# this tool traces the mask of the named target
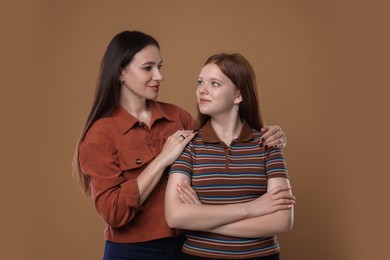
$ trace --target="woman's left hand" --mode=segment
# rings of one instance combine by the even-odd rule
[[[270,148],[268,147],[284,148],[286,145],[286,141],[287,141],[285,133],[282,130],[280,126],[276,125],[272,126],[268,126],[266,125],[260,130],[263,134],[262,138],[262,142],[260,144],[261,147]]]
[[[185,182],[179,183],[178,182],[177,188],[177,192],[178,192],[183,203],[194,204],[202,204],[199,199],[196,193],[186,180]]]

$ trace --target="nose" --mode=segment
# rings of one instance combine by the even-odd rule
[[[208,94],[208,90],[207,89],[206,84],[201,84],[203,85],[199,85],[198,91],[199,89],[199,94],[203,95],[207,95]]]
[[[156,69],[153,75],[153,80],[159,82],[163,81],[164,79],[164,78],[160,70],[161,69]]]

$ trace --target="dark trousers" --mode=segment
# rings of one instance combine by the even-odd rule
[[[224,260],[222,259],[210,258],[206,258],[192,255],[186,254],[184,254],[183,259],[186,260]],[[263,257],[247,258],[245,259],[248,260],[279,260],[279,253],[272,255]]]
[[[115,243],[108,241],[106,241],[104,256],[103,260],[128,260],[132,259],[137,260],[182,260],[183,254],[181,250],[184,240],[184,235],[180,235],[182,236],[159,239],[145,242],[135,243]]]

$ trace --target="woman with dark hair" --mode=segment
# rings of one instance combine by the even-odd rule
[[[111,41],[103,57],[94,101],[75,153],[74,166],[84,192],[92,197],[98,212],[106,222],[104,235],[106,243],[103,259],[181,259],[180,249],[183,239],[181,232],[171,228],[167,225],[164,215],[164,200],[167,178],[163,177],[170,165],[176,160],[193,136],[194,121],[190,114],[177,106],[156,101],[163,77],[161,73],[162,61],[158,42],[152,37],[144,33],[135,31],[124,31],[115,36]],[[284,134],[278,126],[266,127],[268,137],[263,144],[284,146]]]
[[[288,232],[292,227],[295,198],[291,193],[284,157],[281,149],[273,147],[267,148],[258,145],[263,135],[260,130],[263,126],[263,120],[258,105],[255,74],[251,66],[245,58],[238,54],[218,54],[210,57],[205,63],[200,73],[196,94],[198,105],[198,133],[189,143],[179,158],[171,167],[166,194],[165,206],[167,223],[170,227],[188,230],[183,248],[184,259],[261,259],[268,260],[279,259],[279,246],[275,235]]]

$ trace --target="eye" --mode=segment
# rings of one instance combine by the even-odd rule
[[[158,69],[161,70],[163,66],[161,63],[159,66],[158,64]]]
[[[197,81],[198,85],[202,85],[203,84],[203,80],[199,79]]]
[[[212,81],[212,85],[215,86],[220,86],[222,85],[218,82],[214,81]]]
[[[142,68],[147,71],[151,71],[152,67],[151,66],[147,66],[147,67]]]

